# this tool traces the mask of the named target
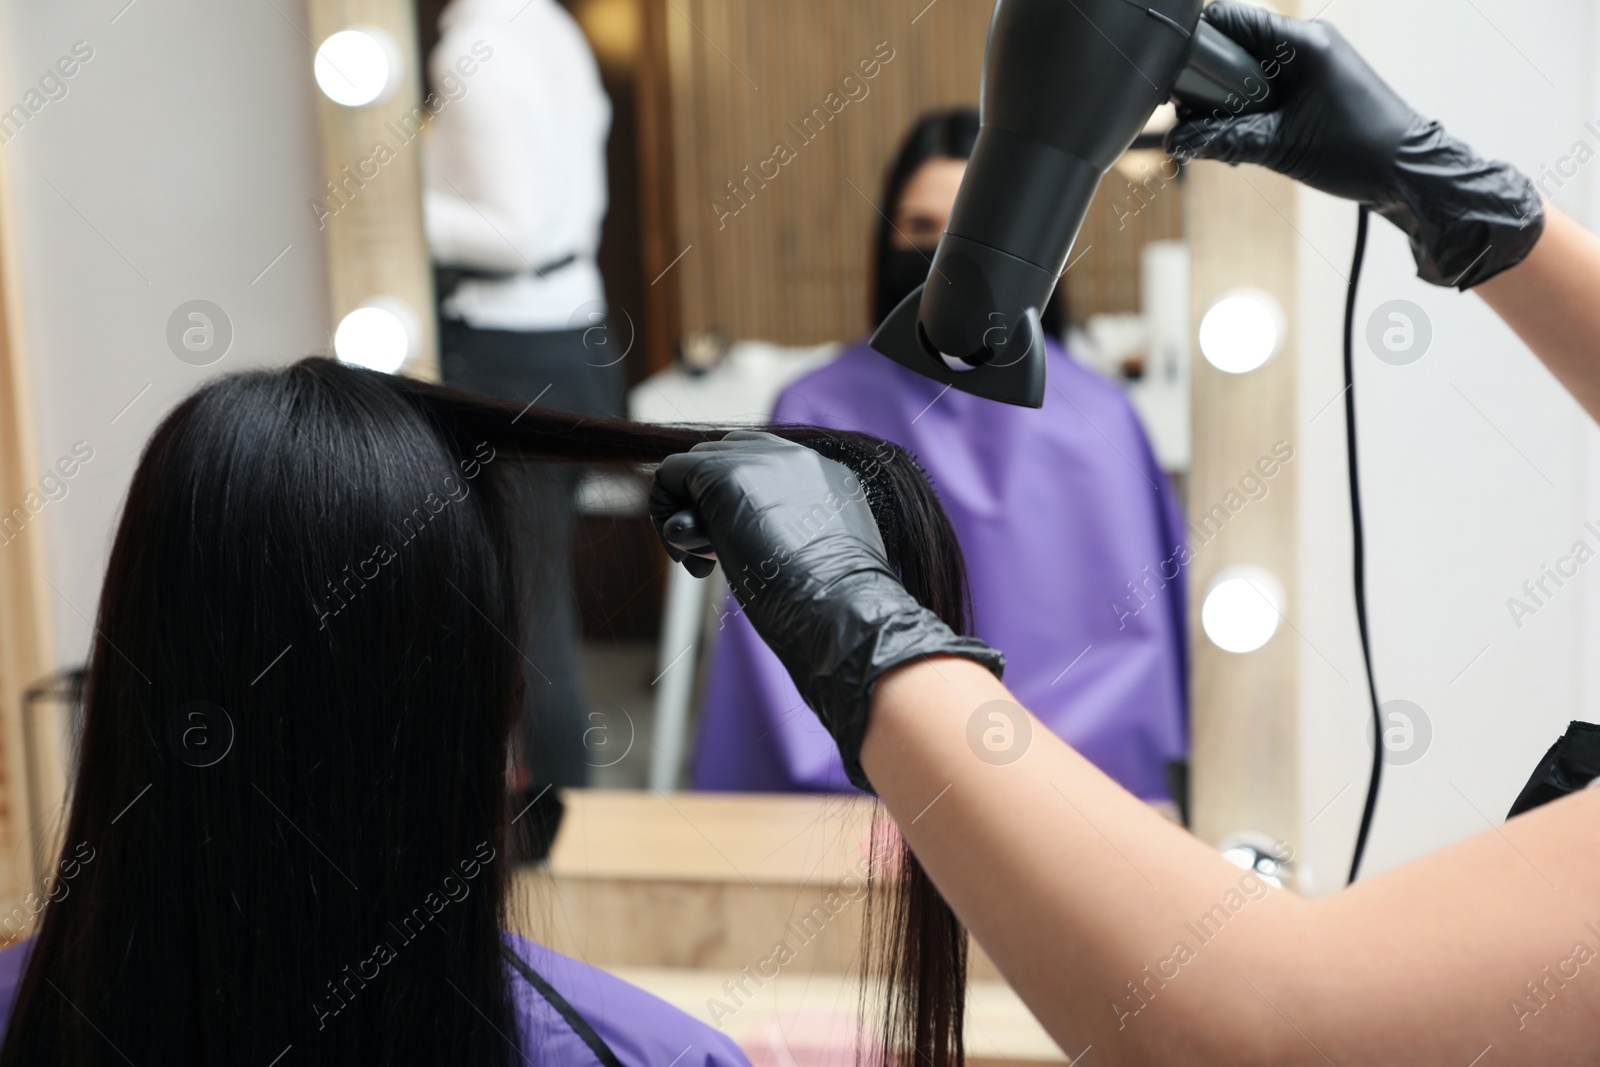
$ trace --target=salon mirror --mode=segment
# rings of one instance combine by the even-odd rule
[[[596,103],[605,108],[604,186],[554,194],[583,211],[603,196],[604,216],[592,257],[599,285],[575,285],[564,325],[582,331],[586,362],[617,361],[625,408],[636,418],[668,422],[738,423],[761,420],[785,385],[870,332],[880,197],[895,153],[920,115],[974,103],[989,7],[831,4],[790,10],[736,0],[565,0],[503,5],[420,0],[395,15],[411,23],[425,127],[414,152],[429,203],[466,216],[525,274],[561,256],[512,225],[490,167],[513,164],[491,152],[461,154],[453,145],[459,127],[491,121],[498,94],[511,93],[519,30],[531,25],[573,27],[604,98],[592,101],[584,78],[566,78],[569,100],[527,118],[530,127],[569,121],[555,136],[574,137]],[[594,786],[672,790],[691,784],[713,663],[724,594],[667,570],[639,509],[638,485],[591,475],[581,485],[570,582],[582,621],[583,773]],[[1059,327],[1076,358],[1124,393],[1146,429],[1153,463],[1182,499],[1191,467],[1189,281],[1183,173],[1158,147],[1164,115],[1158,114],[1149,133],[1111,172],[1091,209],[1058,296]],[[410,274],[425,270],[440,288],[462,284],[448,259],[464,246],[436,226],[431,254],[426,237],[407,243]],[[443,339],[447,364],[460,329],[433,316],[425,332]],[[699,759],[735,759],[712,744]],[[324,109],[324,121],[349,122],[337,107]],[[421,200],[404,211],[408,224],[424,212]]]

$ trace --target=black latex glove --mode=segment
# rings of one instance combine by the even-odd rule
[[[650,496],[651,519],[675,561],[694,561],[670,535],[684,526],[679,514],[692,509],[709,551],[714,551],[738,600],[759,635],[774,650],[804,698],[836,741],[852,784],[871,790],[858,762],[874,684],[888,670],[912,660],[939,655],[963,656],[1001,673],[1004,657],[977,639],[960,637],[906,591],[887,563],[885,549],[861,482],[850,469],[804,446],[762,432],[734,431],[720,441],[703,443],[660,464]]]
[[[1205,8],[1201,16],[1263,62],[1279,105],[1274,111],[1235,117],[1184,113],[1165,143],[1175,157],[1259,164],[1334,196],[1364,202],[1407,233],[1423,280],[1466,290],[1519,263],[1538,240],[1545,220],[1541,199],[1530,180],[1509,164],[1484,160],[1436,123],[1417,114],[1380,78],[1333,26],[1284,17],[1255,6],[1221,0]]]

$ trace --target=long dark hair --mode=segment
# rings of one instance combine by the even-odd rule
[[[151,437],[135,473],[111,553],[88,667],[84,725],[56,885],[69,889],[44,911],[0,1055],[0,1065],[265,1062],[293,1047],[293,1063],[514,1063],[517,1028],[500,952],[508,891],[506,761],[522,681],[517,600],[532,561],[512,519],[515,466],[523,460],[648,465],[716,434],[549,413],[311,357],[288,368],[217,378],[177,405]],[[883,1052],[888,1063],[960,1064],[966,934],[903,845],[894,876],[875,879],[869,910],[877,919],[865,970],[883,992]],[[788,426],[773,430],[856,465],[869,456],[869,499],[909,591],[955,626],[968,615],[965,576],[953,533],[928,483],[907,453],[863,435]]]
[[[981,126],[979,111],[968,106],[928,113],[919,119],[908,133],[886,175],[881,198],[874,247],[873,323],[882,323],[894,309],[895,298],[892,286],[886,284],[886,269],[895,238],[893,220],[907,185],[923,164],[938,159],[970,160]],[[1067,318],[1066,295],[1061,285],[1040,316],[1046,333],[1052,337],[1060,337]]]

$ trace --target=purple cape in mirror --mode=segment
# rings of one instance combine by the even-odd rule
[[[1187,754],[1184,527],[1176,497],[1123,390],[1050,346],[1046,402],[1041,410],[1010,407],[940,386],[880,356],[861,343],[789,386],[776,402],[775,420],[865,431],[895,442],[915,453],[941,497],[966,555],[977,635],[1008,655],[1005,683],[1042,722],[1135,794],[1146,799],[1169,799],[1165,765]],[[837,752],[772,653],[761,642],[730,598],[716,610],[721,615],[693,760],[693,784],[700,789],[759,791],[841,791],[849,789]]]

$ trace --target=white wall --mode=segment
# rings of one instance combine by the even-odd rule
[[[35,521],[47,523],[57,659],[71,664],[84,656],[114,522],[142,445],[162,414],[209,375],[292,360],[329,343],[324,251],[306,203],[319,183],[313,89],[304,5],[296,0],[241,4],[178,0],[94,0],[57,4],[9,0],[0,7],[0,109],[17,103],[80,40],[94,55],[68,80],[66,97],[46,103],[0,149],[11,180],[27,352],[32,364],[39,464],[52,464],[81,439],[95,456]],[[180,304],[200,297],[223,308],[235,331],[231,351],[212,367],[197,367],[176,358],[166,340],[167,319]]]
[[[1600,539],[1581,530],[1585,519],[1600,519],[1600,434],[1558,384],[1479,299],[1417,282],[1407,244],[1395,228],[1375,217],[1357,310],[1357,389],[1375,662],[1380,700],[1404,699],[1419,705],[1431,721],[1432,743],[1416,763],[1388,766],[1364,872],[1370,874],[1499,823],[1538,759],[1573,717],[1595,718],[1600,676],[1591,648],[1600,631],[1600,561],[1593,562],[1518,629],[1506,602],[1581,537],[1600,549]],[[1299,211],[1301,302],[1296,318],[1301,362],[1301,512],[1303,547],[1297,620],[1302,640],[1302,863],[1320,893],[1343,884],[1369,768],[1366,700],[1351,597],[1342,404],[1317,414],[1341,390],[1341,317],[1355,221],[1354,207],[1307,192]],[[1595,92],[1596,14],[1588,0],[1339,0],[1326,14],[1405,98],[1489,157],[1508,159],[1535,177],[1583,140],[1600,152],[1600,136],[1583,128],[1600,114]],[[1389,299],[1408,299],[1423,308],[1434,330],[1431,350],[1409,367],[1380,363],[1361,336],[1374,308]],[[1554,202],[1592,225],[1590,187],[1600,170],[1598,161],[1557,193]]]

